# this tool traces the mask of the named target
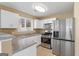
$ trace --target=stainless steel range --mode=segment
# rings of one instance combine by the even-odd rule
[[[47,48],[51,49],[51,43],[52,33],[50,32],[46,32],[42,34],[41,39],[41,46]]]

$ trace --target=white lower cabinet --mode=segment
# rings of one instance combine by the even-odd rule
[[[41,35],[37,35],[33,36],[25,38],[21,41],[19,43],[23,43],[24,46],[27,42],[27,44],[33,43],[31,42],[33,41],[37,43],[26,48],[25,49],[15,53],[15,54],[12,55],[15,56],[36,56],[37,54],[37,45],[38,47],[41,43]],[[19,45],[21,46],[23,44]]]
[[[33,39],[37,44],[38,47],[41,43],[41,35],[36,35],[38,36],[34,36]]]
[[[1,40],[0,43],[0,53],[5,53],[9,55],[11,55],[13,52],[12,48],[13,50],[12,45],[12,38],[8,38],[8,39]]]
[[[18,52],[12,55],[15,56],[36,56],[37,54],[36,44],[34,45],[33,45],[29,47],[28,47],[25,49]]]
[[[38,47],[41,43],[41,35],[37,35],[30,37],[27,39],[35,41],[37,44]]]

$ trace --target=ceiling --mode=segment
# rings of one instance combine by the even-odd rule
[[[5,6],[11,7],[16,9],[27,13],[31,15],[39,17],[42,16],[42,17],[45,16],[43,17],[47,16],[59,13],[61,13],[73,10],[73,4],[74,6],[73,2],[0,2],[0,4],[7,5]],[[35,4],[36,3],[40,4],[40,3],[46,6],[47,10],[45,13],[38,12],[33,9],[33,4]]]

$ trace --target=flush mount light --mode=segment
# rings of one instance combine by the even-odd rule
[[[40,12],[45,12],[45,9],[42,7],[38,5],[37,6],[36,4],[35,9]]]
[[[45,5],[41,4],[37,3],[39,4],[34,4],[33,6],[34,10],[39,12],[43,12],[43,13],[47,11],[47,9]]]

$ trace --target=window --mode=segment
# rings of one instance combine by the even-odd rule
[[[33,31],[33,20],[29,18],[25,18],[24,17],[20,18],[19,24],[18,31],[25,31],[23,32],[27,31],[28,32]]]
[[[25,19],[20,19],[20,24],[22,28],[25,27]]]

